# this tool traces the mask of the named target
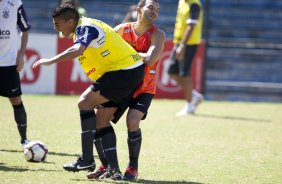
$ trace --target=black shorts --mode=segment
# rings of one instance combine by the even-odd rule
[[[19,74],[16,70],[17,66],[7,66],[3,67],[0,67],[0,96],[8,97],[8,98],[12,97],[16,97],[22,95],[20,78]]]
[[[96,92],[96,91],[100,91],[100,94],[106,98],[112,102],[110,103],[118,104],[125,98],[126,98],[132,94],[132,93],[142,81],[144,76],[144,65],[142,65],[135,68],[127,70],[123,70],[113,71],[105,73],[102,77],[92,84],[91,89]]]
[[[148,112],[148,110],[151,104],[151,102],[154,96],[153,94],[146,93],[142,93],[144,94],[141,94],[135,98],[133,98],[130,100],[127,99],[122,102],[114,114],[114,118],[112,121],[113,123],[117,123],[122,116],[124,114],[128,107],[131,109],[135,109],[143,113],[144,113],[144,115],[142,119],[143,121],[146,117]]]
[[[181,77],[190,76],[191,72],[191,67],[195,56],[197,51],[198,45],[186,45],[185,48],[185,53],[184,60],[182,61],[177,61],[179,60],[175,59],[174,60],[174,61],[170,66],[168,70],[168,73],[174,75],[183,76]],[[174,54],[173,52],[174,58],[175,58],[175,52],[177,46],[175,46],[175,48],[173,50]]]

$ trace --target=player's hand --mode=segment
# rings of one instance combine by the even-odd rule
[[[36,68],[37,66],[42,65],[48,66],[52,64],[51,60],[42,58],[43,59],[41,59],[37,61],[33,64],[32,68]]]
[[[19,72],[23,69],[24,65],[24,56],[23,55],[18,53],[16,61],[17,69],[16,67],[17,72]]]
[[[184,59],[185,49],[185,45],[183,44],[181,44],[177,47],[176,52],[176,57],[178,61],[182,61]]]

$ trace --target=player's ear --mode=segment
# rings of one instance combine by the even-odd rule
[[[141,15],[141,9],[143,9],[139,6],[138,5],[136,9],[137,13],[137,17],[140,13]]]
[[[67,22],[69,25],[74,25],[75,23],[74,19],[68,19]]]

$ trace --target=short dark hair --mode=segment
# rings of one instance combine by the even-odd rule
[[[59,18],[68,21],[66,20],[72,19],[76,21],[80,20],[79,19],[79,14],[77,10],[71,5],[67,4],[63,4],[61,5],[54,10],[52,14],[52,17],[55,18],[59,17]]]
[[[138,3],[139,8],[140,7],[144,7],[146,3],[147,0],[140,0]],[[156,0],[153,0],[153,1],[158,3],[160,1]]]

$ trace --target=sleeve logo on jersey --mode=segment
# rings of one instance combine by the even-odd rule
[[[9,11],[8,10],[4,10],[2,13],[2,17],[6,19],[9,18]]]
[[[24,27],[24,28],[28,28],[28,26],[26,22],[22,13],[22,10],[19,11],[20,17],[20,19]]]
[[[85,27],[83,31],[84,31],[83,39],[82,42],[87,43],[87,40],[89,29],[88,27]]]
[[[133,32],[130,28],[126,28],[124,31],[124,33],[129,33]]]

